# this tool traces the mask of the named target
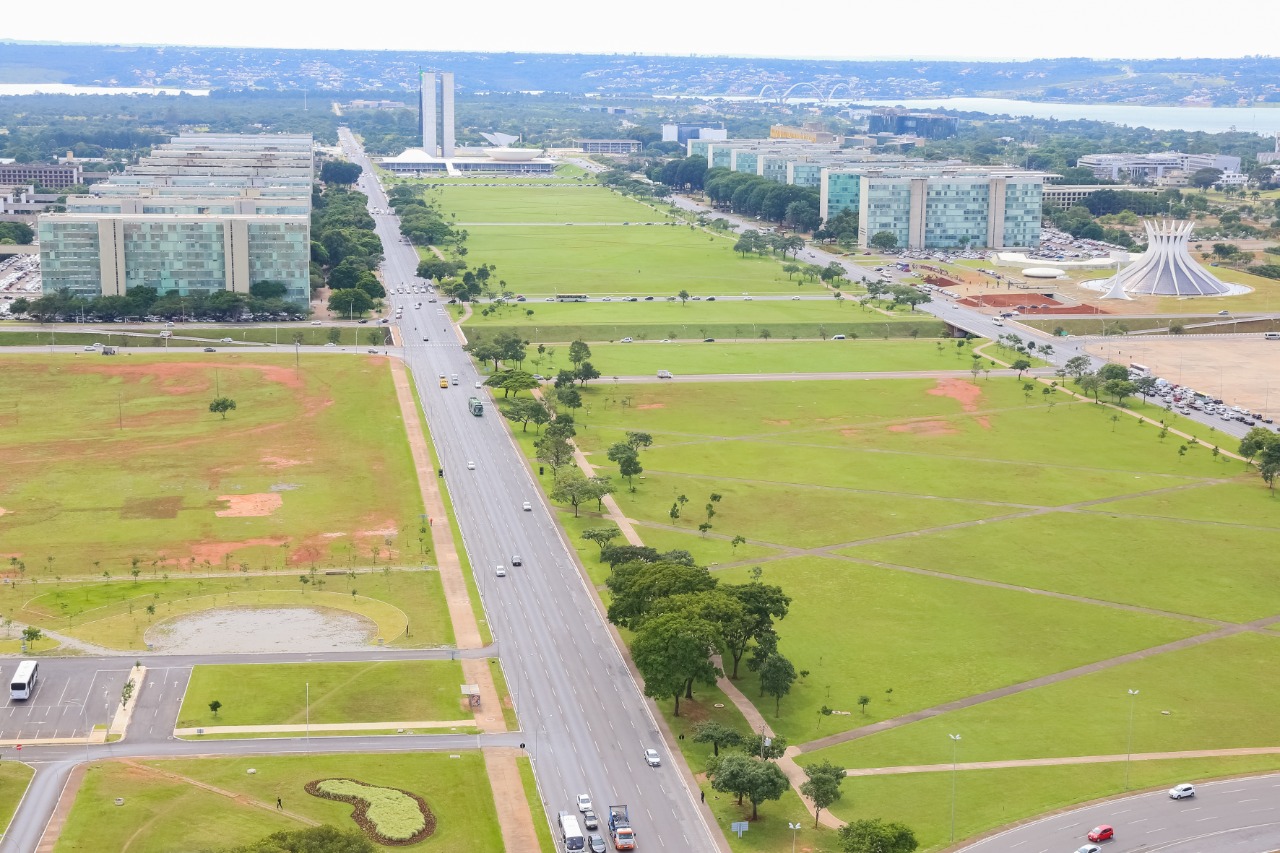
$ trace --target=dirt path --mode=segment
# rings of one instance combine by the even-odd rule
[[[511,748],[488,748],[483,750],[486,771],[493,791],[495,805],[505,851],[538,851],[540,847],[517,763],[522,751]]]
[[[461,649],[481,648],[484,644],[475,615],[444,504],[427,446],[425,429],[413,395],[407,370],[402,360],[391,360],[393,379],[426,512],[430,520],[429,527],[457,647]],[[512,759],[510,768],[504,768],[499,760],[498,773],[489,772],[496,802],[509,804],[499,810],[500,829],[505,839],[515,839],[516,845],[506,847],[511,850],[538,849],[533,819],[519,774]],[[480,706],[473,713],[475,724],[484,732],[506,731],[501,702],[487,659],[463,658],[462,665],[464,678],[479,688]],[[484,750],[486,765],[490,763],[488,750]]]

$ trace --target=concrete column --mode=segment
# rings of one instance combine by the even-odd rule
[[[440,74],[441,86],[441,157],[450,158],[454,157],[455,141],[454,86],[454,76],[452,72],[444,72]]]
[[[101,295],[125,295],[125,273],[126,269],[121,222],[117,219],[103,219],[98,221],[99,254]]]
[[[927,192],[928,179],[924,178],[912,178],[910,182],[910,197],[908,236],[907,244],[909,249],[916,250],[924,248],[925,234]]]
[[[1006,214],[1007,178],[994,177],[989,180],[988,198],[986,246],[990,248],[1002,248],[1004,244],[1004,229]]]

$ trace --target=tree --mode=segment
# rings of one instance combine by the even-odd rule
[[[1078,377],[1077,383],[1081,390],[1087,395],[1091,394],[1095,397],[1095,402],[1098,402],[1098,394],[1103,382],[1096,373],[1091,372],[1087,372]]]
[[[711,720],[707,720],[696,724],[693,728],[693,741],[699,743],[711,743],[713,747],[713,757],[718,757],[720,748],[735,746],[741,743],[743,739],[740,733],[729,727]]]
[[[800,792],[814,803],[815,811],[815,829],[818,825],[820,812],[841,799],[841,785],[845,777],[844,768],[825,760],[803,768],[808,780],[800,785]]]
[[[1204,168],[1196,170],[1191,176],[1189,180],[1192,186],[1202,189],[1207,189],[1217,183],[1222,177],[1222,170],[1214,168]]]
[[[639,462],[638,453],[633,446],[625,442],[619,442],[611,446],[607,452],[607,458],[618,464],[620,475],[627,478],[630,491],[635,491],[632,479],[635,475],[642,473],[643,469]]]
[[[559,468],[569,462],[573,456],[573,450],[566,439],[558,435],[552,435],[550,429],[535,444],[536,458],[550,466],[554,475]]]
[[[252,843],[232,848],[224,848],[220,853],[374,853],[378,848],[359,831],[343,832],[330,825],[321,825],[302,829],[280,831]]]
[[[913,832],[903,824],[894,822],[886,823],[879,819],[865,819],[852,822],[839,830],[840,842],[845,853],[913,853],[919,846]]]
[[[706,773],[714,789],[737,796],[739,805],[745,797],[752,805],[751,821],[758,819],[758,805],[763,801],[780,799],[789,789],[789,781],[781,769],[775,763],[736,752],[727,752],[724,756],[714,757],[708,762]]]
[[[890,251],[896,248],[898,244],[897,237],[892,232],[886,231],[879,231],[872,235],[868,241],[868,247],[874,249],[884,252]]]
[[[674,699],[673,715],[678,717],[681,694],[686,692],[686,685],[695,681],[710,685],[715,683],[718,671],[710,659],[715,649],[715,628],[703,620],[688,618],[686,614],[669,613],[656,616],[646,621],[637,633],[631,647],[632,657],[644,681],[644,694],[655,699],[670,697]]]
[[[661,600],[669,597],[692,593],[700,593],[714,588],[718,584],[705,567],[664,560],[658,562],[656,550],[653,562],[634,559],[621,564],[614,564],[614,571],[605,582],[612,596],[607,613],[610,622],[634,631],[639,629]],[[606,553],[621,549],[628,546],[612,546]],[[629,557],[644,556],[632,553],[624,555]]]
[[[626,431],[626,443],[638,451],[643,448],[647,448],[651,446],[653,441],[652,435],[646,432]]]
[[[518,398],[501,410],[504,417],[511,421],[521,423],[523,432],[527,432],[527,427],[530,422],[539,425],[547,423],[550,417],[544,405],[538,400],[531,398]]]
[[[1126,379],[1111,379],[1103,382],[1103,388],[1106,393],[1114,397],[1117,403],[1122,405],[1125,397],[1133,395],[1136,391],[1136,384]]]
[[[724,641],[733,663],[731,679],[737,679],[741,659],[752,641],[759,642],[760,638],[773,636],[773,620],[785,618],[791,599],[783,593],[780,587],[754,581],[740,585],[724,585],[721,589],[739,600],[745,608],[750,622],[740,633],[726,631]]]
[[[550,493],[550,497],[554,500],[570,504],[574,509],[575,519],[579,514],[579,508],[581,503],[594,499],[595,489],[580,469],[576,467],[569,467],[562,472],[556,474],[554,487]]]
[[[1087,372],[1089,372],[1091,364],[1091,359],[1087,356],[1082,355],[1072,357],[1065,363],[1063,368],[1066,373],[1078,380]]]
[[[792,685],[797,677],[796,671],[792,663],[786,658],[780,654],[774,653],[766,659],[760,669],[761,692],[775,697],[775,716],[780,713],[780,701],[783,696],[789,693]]]
[[[1148,396],[1155,394],[1158,389],[1157,381],[1156,377],[1149,375],[1144,375],[1133,383],[1135,392],[1142,396],[1144,403],[1147,401]]]
[[[690,294],[687,290],[682,289],[677,293],[677,297],[681,302],[684,306],[690,298]]]
[[[321,169],[321,180],[326,183],[332,183],[350,186],[358,180],[362,172],[362,167],[358,164],[342,160],[331,160],[325,162]]]
[[[209,411],[212,413],[219,413],[225,421],[227,411],[233,411],[237,408],[236,403],[233,399],[225,397],[217,397],[209,405]]]
[[[327,303],[328,310],[336,314],[361,317],[374,308],[374,300],[367,291],[358,288],[332,290]]]
[[[1113,363],[1109,363],[1102,366],[1096,373],[1103,382],[1113,380],[1127,380],[1129,376],[1129,371],[1125,366]]]
[[[1024,358],[1020,358],[1013,361],[1010,366],[1017,371],[1017,378],[1021,379],[1023,372],[1029,369],[1032,365],[1028,359]]]
[[[218,700],[215,699],[207,704],[214,717],[217,718],[218,712],[222,706],[222,703]]]
[[[570,344],[568,355],[570,362],[576,367],[591,357],[591,351],[589,346],[583,340],[575,340]]]
[[[600,550],[601,559],[603,560],[604,552],[605,548],[616,538],[621,534],[620,529],[615,526],[590,528],[583,531],[580,535],[582,539],[597,544]]]
[[[23,629],[22,635],[23,641],[29,645],[34,643],[43,638],[43,633],[41,629],[33,626],[29,626]]]
[[[576,379],[584,386],[588,381],[600,378],[601,374],[592,364],[590,361],[583,361],[576,369],[574,373]]]

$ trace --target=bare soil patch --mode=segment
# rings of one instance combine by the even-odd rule
[[[242,495],[228,495],[218,496],[218,500],[228,502],[228,508],[214,513],[219,517],[252,517],[269,516],[282,506],[283,501],[281,493],[271,492],[265,493]]]
[[[946,421],[931,420],[927,421],[915,421],[887,426],[888,431],[896,433],[907,433],[928,436],[950,435],[960,432]]]
[[[155,649],[174,654],[243,654],[367,649],[376,632],[376,623],[358,614],[318,607],[236,607],[210,610],[179,617],[156,626],[147,632],[147,640]]]
[[[784,419],[775,420],[765,419],[763,423],[774,426],[787,426],[791,425],[791,421]]]
[[[208,562],[212,564],[220,563],[230,554],[243,548],[258,546],[279,546],[289,541],[286,537],[279,537],[260,538],[231,542],[208,542],[194,543],[190,548],[191,558],[198,563]]]
[[[927,391],[929,395],[948,397],[958,401],[966,412],[976,412],[983,392],[979,386],[972,382],[958,379],[943,379],[938,381],[937,386]]]
[[[263,465],[274,470],[279,470],[299,465],[306,464],[303,460],[294,460],[276,456],[267,455],[260,458]]]
[[[644,404],[634,407],[639,410],[663,409],[667,406],[662,403],[653,403],[649,404]]]

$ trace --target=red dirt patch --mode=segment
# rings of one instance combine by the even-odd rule
[[[214,513],[219,517],[248,517],[269,516],[282,506],[282,496],[278,493],[271,492],[265,493],[242,495],[230,495],[218,496],[218,500],[228,502],[228,508]]]
[[[844,428],[839,431],[839,434],[844,437],[851,438],[855,438],[862,434],[860,430],[852,428]]]
[[[982,428],[987,429],[992,429],[989,417],[981,416],[974,419]]]
[[[196,543],[191,546],[190,551],[191,557],[198,563],[219,564],[231,553],[240,549],[258,546],[270,546],[277,547],[289,541],[285,536],[245,540],[234,542],[212,542]],[[177,565],[182,565],[182,560],[176,560]]]
[[[653,403],[649,404],[645,404],[634,407],[640,410],[661,409],[666,408],[665,404],[659,403]]]
[[[976,411],[983,392],[979,386],[972,382],[956,379],[943,379],[938,381],[937,386],[927,391],[930,395],[947,397],[957,400],[966,412]]]
[[[274,470],[278,470],[304,464],[302,460],[293,460],[275,456],[262,456],[260,460],[265,466]]]
[[[906,433],[929,436],[947,435],[959,433],[952,425],[944,421],[934,420],[915,421],[888,426],[888,431],[896,433]]]

